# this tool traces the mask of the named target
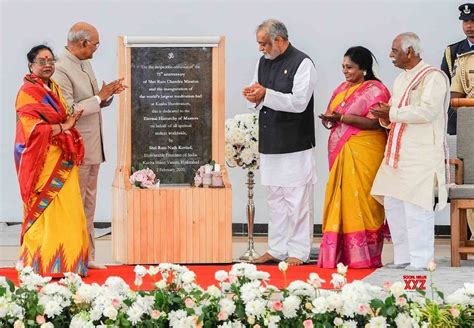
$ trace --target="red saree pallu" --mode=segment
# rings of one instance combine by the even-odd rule
[[[66,225],[68,231],[72,222],[78,223],[76,234],[81,233],[81,226],[86,224],[81,201],[77,202],[77,196],[72,196],[71,202],[75,207],[71,212],[66,203],[58,200],[62,193],[78,189],[77,166],[84,158],[84,147],[80,134],[73,128],[52,136],[52,125],[64,122],[67,118],[67,111],[61,96],[59,87],[52,80],[49,86],[32,74],[25,77],[24,82],[17,96],[16,103],[17,122],[14,155],[21,195],[24,206],[24,213],[21,237],[21,258],[25,265],[31,265],[38,273],[50,275],[68,271],[84,274],[87,272],[87,257],[88,239],[83,243],[81,238],[72,238],[75,242],[80,241],[80,251],[71,256],[72,247],[64,239],[71,236],[61,235],[57,228]],[[54,221],[54,228],[50,227]]]

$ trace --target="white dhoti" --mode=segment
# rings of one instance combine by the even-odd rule
[[[286,148],[284,153],[260,153],[261,184],[268,187],[267,201],[269,212],[268,239],[269,248],[268,254],[283,261],[288,257],[294,257],[306,262],[309,258],[313,236],[313,192],[316,181],[315,158],[315,152],[314,143],[310,149],[299,150],[305,145],[309,146],[307,140],[313,139],[314,135],[310,137],[309,132],[301,141],[301,144],[291,142],[291,147]],[[289,113],[286,119],[274,123],[281,126],[294,120],[295,115],[314,109],[308,107],[313,95],[316,84],[316,72],[313,62],[308,58],[304,58],[294,74],[291,92],[281,92],[267,88],[263,100],[258,104],[247,101],[248,108],[259,111],[265,107],[275,111]],[[259,60],[250,86],[259,81]],[[293,140],[297,137],[299,131],[294,131]],[[261,128],[267,128],[264,124]],[[273,142],[279,142],[276,138]],[[265,109],[263,115],[267,114]],[[266,138],[271,138],[269,134]],[[288,73],[285,69],[284,74]]]
[[[281,187],[269,186],[268,189],[267,201],[269,210],[269,223],[268,240],[269,248],[268,253],[279,260],[284,260],[288,257],[294,257],[306,262],[309,258],[313,237],[313,199],[314,185],[312,181],[305,185],[297,187]]]
[[[426,268],[429,262],[434,259],[434,225],[435,219],[433,210],[428,210],[417,205],[391,197],[385,196],[384,201],[385,213],[387,218],[394,247],[394,264],[410,263],[411,266],[419,268]]]

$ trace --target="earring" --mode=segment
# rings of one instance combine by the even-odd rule
[[[367,75],[367,71],[364,70],[363,72],[363,76],[366,76]]]

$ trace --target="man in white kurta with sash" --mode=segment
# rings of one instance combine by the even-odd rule
[[[447,196],[445,168],[445,150],[446,116],[449,99],[449,81],[443,72],[423,62],[420,56],[421,49],[420,40],[415,33],[403,33],[394,39],[390,56],[395,66],[405,70],[395,79],[391,104],[380,104],[380,108],[372,110],[373,114],[380,119],[382,125],[390,130],[384,159],[375,179],[371,193],[380,202],[384,205],[394,247],[394,263],[388,266],[394,268],[404,268],[411,271],[420,271],[425,269],[430,261],[434,259],[434,225],[435,189],[438,188],[438,209],[445,208],[447,201]]]

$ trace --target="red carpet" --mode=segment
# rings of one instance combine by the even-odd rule
[[[102,270],[89,270],[89,276],[83,279],[87,283],[94,283],[103,284],[109,276],[117,276],[122,277],[131,288],[135,289],[134,282],[135,277],[134,266],[120,265],[122,266],[110,266],[106,269]],[[324,289],[331,289],[330,280],[332,279],[331,274],[336,272],[336,269],[322,269],[313,264],[296,267],[289,267],[287,274],[287,279],[288,285],[291,281],[298,280],[307,280],[311,271],[316,273],[327,282],[321,287]],[[230,271],[232,265],[187,265],[188,269],[196,273],[197,279],[197,284],[204,288],[217,283],[214,277],[216,271],[221,270]],[[270,273],[270,279],[269,283],[279,288],[284,288],[284,278],[282,272],[280,272],[277,265],[257,265],[258,270],[264,271]],[[376,269],[349,269],[347,273],[347,278],[348,282],[361,279],[372,273]],[[17,271],[13,268],[2,268],[0,271],[0,276],[4,276],[11,280],[18,286],[18,278]],[[152,289],[153,280],[150,276],[146,276],[141,289]]]

